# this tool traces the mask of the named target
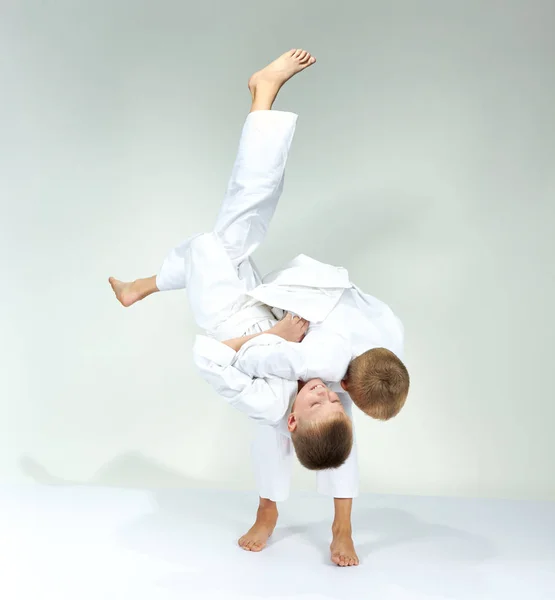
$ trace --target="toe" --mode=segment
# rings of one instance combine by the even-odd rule
[[[331,558],[332,562],[333,562],[337,565],[339,565],[340,559],[339,555],[335,554],[333,554]]]
[[[302,49],[297,49],[294,55],[295,60],[296,59],[300,59],[299,58],[303,51]]]
[[[308,54],[309,53],[303,50],[300,54],[298,58],[299,61],[302,62],[305,60]]]

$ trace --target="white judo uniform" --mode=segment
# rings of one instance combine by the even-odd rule
[[[343,391],[340,384],[352,359],[373,348],[386,348],[403,360],[404,330],[401,322],[389,306],[371,295],[364,293],[349,281],[347,270],[318,262],[304,255],[300,255],[279,270],[264,277],[263,283],[248,293],[253,298],[262,301],[272,301],[273,311],[279,318],[284,311],[295,313],[310,321],[309,329],[301,344],[293,344],[273,335],[263,335],[247,342],[235,356],[232,365],[252,377],[267,377],[278,376],[286,379],[306,381],[318,377],[329,383],[329,387],[338,393]]]
[[[257,423],[251,452],[259,496],[276,501],[284,501],[289,495],[293,449],[286,422],[293,401],[297,393],[297,380],[288,367],[287,376],[249,374],[252,352],[237,353],[221,342],[226,339],[264,332],[278,321],[270,306],[284,304],[278,300],[283,291],[279,285],[263,284],[250,256],[263,240],[282,191],[286,161],[296,126],[297,114],[277,111],[256,111],[248,115],[242,133],[238,153],[221,209],[212,232],[192,237],[170,252],[157,277],[157,287],[162,291],[185,288],[195,320],[207,333],[196,337],[193,352],[194,360],[201,374],[227,402],[243,412]],[[307,269],[305,282],[299,284],[305,292],[303,306],[306,318],[314,321],[323,320],[347,287],[345,271],[313,261],[316,270]],[[351,498],[358,496],[358,473],[356,441],[350,456],[340,468],[317,472],[318,492],[334,497]],[[282,338],[269,334],[259,336],[261,352]],[[352,400],[341,390],[339,395],[346,412],[351,415]],[[342,285],[329,287],[328,277],[341,277]],[[275,361],[269,353],[265,365],[270,368]],[[244,371],[235,365],[241,355]],[[252,294],[254,290],[260,291],[261,299]]]

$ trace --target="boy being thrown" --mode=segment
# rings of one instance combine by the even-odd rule
[[[252,107],[244,125],[238,153],[226,194],[213,231],[189,239],[172,251],[165,261],[158,276],[127,283],[109,279],[119,301],[126,307],[154,292],[185,288],[197,324],[207,332],[209,336],[198,336],[193,351],[195,362],[204,378],[230,403],[257,422],[252,454],[260,500],[256,523],[238,542],[245,550],[258,551],[264,547],[276,524],[278,515],[276,503],[288,497],[291,460],[291,442],[300,461],[307,468],[318,471],[318,490],[334,498],[335,514],[331,549],[333,562],[341,566],[358,565],[351,535],[351,500],[359,493],[356,453],[353,449],[353,433],[349,395],[334,392],[317,376],[303,383],[280,377],[250,377],[232,365],[237,353],[254,338],[270,332],[284,341],[300,341],[309,324],[303,319],[289,315],[279,322],[266,303],[249,296],[249,292],[261,284],[261,280],[250,256],[264,238],[283,188],[285,166],[298,115],[270,110],[282,85],[295,74],[314,64],[315,58],[303,50],[292,50],[252,76],[248,84],[252,95]]]

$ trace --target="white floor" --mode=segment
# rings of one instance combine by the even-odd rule
[[[269,547],[260,554],[246,553],[236,546],[235,539],[250,526],[257,500],[249,493],[173,490],[160,491],[126,490],[77,486],[35,486],[0,488],[0,599],[74,600],[181,599],[253,600],[257,599],[352,600],[371,598],[379,600],[462,599],[542,600],[555,598],[555,504],[367,495],[357,500],[354,516],[355,538],[362,565],[353,569],[332,566],[327,550],[331,509],[329,501],[315,495],[295,495],[281,507],[280,522]]]

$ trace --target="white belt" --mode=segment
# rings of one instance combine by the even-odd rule
[[[260,304],[257,304],[241,309],[227,318],[208,333],[219,341],[230,339],[241,335],[257,323],[265,320],[273,322],[277,320],[268,306]]]

